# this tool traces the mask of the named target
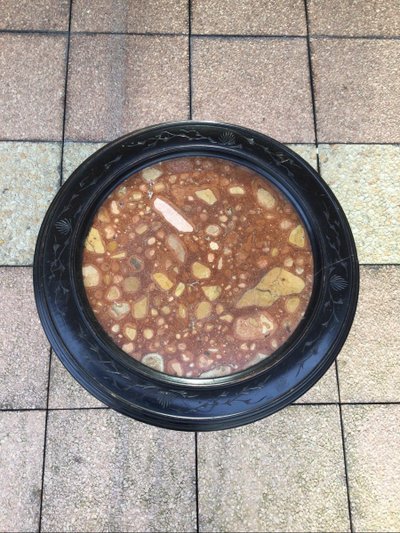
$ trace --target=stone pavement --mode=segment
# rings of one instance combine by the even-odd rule
[[[1,0],[0,5],[0,274],[0,532],[211,531],[222,532],[400,532],[400,244],[400,6],[398,1],[290,0]],[[157,122],[205,118],[253,127],[289,145],[316,167],[339,198],[353,228],[361,264],[361,296],[353,329],[335,365],[315,387],[293,405],[267,419],[239,429],[213,433],[180,433],[151,427],[114,413],[86,393],[66,372],[47,343],[35,311],[31,279],[34,244],[43,215],[58,188],[78,164],[106,142],[135,129]]]

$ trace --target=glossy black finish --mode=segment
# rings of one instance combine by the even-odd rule
[[[34,284],[37,307],[44,329],[55,352],[68,370],[94,396],[117,411],[147,423],[178,430],[217,430],[242,425],[265,417],[288,405],[307,391],[327,370],[338,354],[347,336],[355,314],[359,283],[359,270],[353,238],[345,216],[333,193],[313,169],[296,154],[276,141],[249,129],[231,125],[196,122],[183,122],[150,127],[123,137],[99,150],[78,168],[59,191],[45,217],[38,238],[34,263]],[[312,299],[304,320],[290,339],[273,357],[245,371],[221,378],[209,379],[181,379],[156,372],[129,357],[112,343],[95,320],[86,300],[81,277],[81,257],[83,241],[95,212],[111,190],[133,172],[163,159],[188,155],[202,155],[223,157],[252,168],[273,182],[296,206],[309,232],[313,248],[315,267],[315,278]]]

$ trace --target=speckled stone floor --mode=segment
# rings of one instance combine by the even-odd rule
[[[0,532],[8,532],[321,532],[400,532],[400,332],[400,3],[396,0],[90,0],[1,0],[0,5],[0,457]],[[34,244],[43,215],[56,191],[78,164],[108,140],[148,124],[181,119],[208,119],[234,122],[260,130],[289,144],[318,169],[337,195],[352,225],[361,264],[361,294],[353,328],[337,362],[316,386],[294,404],[272,417],[243,428],[208,434],[179,433],[150,427],[114,413],[86,393],[66,372],[47,343],[35,311],[31,279]]]

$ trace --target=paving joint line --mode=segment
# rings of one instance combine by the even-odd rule
[[[0,268],[32,268],[33,266],[33,264],[0,264]]]
[[[306,34],[307,46],[308,67],[309,75],[310,89],[312,109],[313,118],[314,134],[316,152],[316,156],[317,168],[318,174],[321,174],[321,170],[319,157],[318,134],[317,119],[315,90],[314,83],[312,63],[311,45],[310,38],[309,18],[307,0],[304,0],[304,5],[306,24],[307,36]]]
[[[198,433],[196,430],[195,435],[195,469],[196,501],[196,532],[199,533],[200,529],[199,510],[199,479],[198,458]]]
[[[68,87],[69,65],[70,56],[71,38],[71,28],[72,18],[73,0],[70,0],[69,20],[67,45],[66,52],[66,62],[65,75],[64,92],[63,113],[63,117],[61,147],[61,154],[59,187],[61,187],[63,180],[64,152],[65,138],[66,119],[67,107],[67,93]]]
[[[0,29],[0,35],[3,34],[39,35],[58,36],[95,36],[100,35],[141,36],[172,37],[187,36],[187,33],[179,32],[138,32],[106,31],[88,31],[84,30],[80,31],[64,30],[59,30],[21,29]]]
[[[0,408],[0,412],[44,412],[49,411],[47,412],[68,411],[76,411],[85,410],[83,411],[92,410],[110,410],[111,408],[107,406],[93,406],[89,407],[56,407],[50,408],[52,407],[34,408]]]
[[[52,348],[49,349],[49,363],[47,385],[47,393],[45,422],[44,433],[43,456],[41,488],[38,529],[39,533],[42,531],[43,502],[44,492],[44,485],[46,462],[47,436],[48,427],[49,409],[50,382],[51,378]],[[61,186],[63,177],[63,163],[64,147],[65,129],[66,111],[67,89],[70,45],[71,37],[70,38],[72,15],[72,8],[73,0],[70,0],[69,9],[68,34],[66,52],[66,64],[65,73],[63,118],[62,135],[62,141],[60,159],[60,175],[59,186]]]
[[[291,407],[310,407],[333,406],[357,407],[370,406],[400,406],[400,401],[360,401],[348,402],[344,401],[339,403],[338,401],[314,402],[305,402],[297,401],[288,405]],[[9,412],[13,413],[22,412],[43,412],[47,411],[51,412],[64,411],[73,411],[104,410],[112,410],[109,406],[102,405],[100,406],[65,407],[50,407],[14,408],[0,408],[0,412]]]
[[[346,447],[345,439],[344,424],[342,408],[340,386],[339,372],[337,359],[335,359],[335,366],[338,394],[339,404],[338,402],[341,434],[343,457],[344,469],[345,473],[346,491],[347,496],[348,512],[350,527],[350,532],[353,533],[354,529],[353,521],[351,504],[350,487],[348,471],[348,467]]]
[[[188,5],[187,3],[188,9],[188,72],[189,94],[189,119],[192,120],[192,44],[191,40],[192,36],[191,29],[192,31],[192,4],[191,0],[188,0]]]
[[[304,402],[296,401],[289,405],[292,406],[338,406],[339,404],[343,406],[352,406],[356,407],[361,406],[372,406],[395,405],[400,405],[400,401],[342,401],[338,401]]]
[[[106,144],[114,141],[114,139],[103,140],[71,139],[67,138],[63,140],[61,139],[42,139],[22,138],[18,139],[10,138],[0,138],[0,143],[10,142],[11,143],[60,143],[93,144]],[[362,141],[358,142],[352,141],[347,141],[325,140],[323,141],[319,141],[319,146],[328,145],[339,145],[362,146],[362,145],[369,146],[400,146],[400,142],[389,142],[367,141]],[[289,141],[285,140],[280,142],[286,145],[311,145],[315,144],[314,142],[298,141]]]
[[[310,32],[310,25],[307,0],[304,0],[305,17],[306,21],[307,35],[307,47],[308,61],[310,85],[312,105],[314,129],[316,149],[317,167],[318,172],[321,176],[321,168],[319,156],[318,135],[317,113],[312,61],[312,56]],[[343,457],[343,463],[345,474],[346,490],[348,514],[349,524],[351,533],[354,531],[353,525],[348,472],[345,444],[344,430],[342,410],[340,389],[338,367],[337,359],[335,359],[336,383],[338,398],[338,404],[340,425]]]
[[[0,30],[0,34],[29,35],[68,36],[68,35],[75,36],[119,35],[124,36],[141,36],[172,37],[187,36],[189,33],[181,32],[162,32],[140,31],[111,31],[71,30],[72,29],[64,30],[28,29],[22,29],[4,28]],[[222,33],[192,33],[192,36],[198,38],[215,38],[230,39],[235,38],[258,39],[281,39],[285,40],[296,39],[303,39],[307,38],[307,34],[256,34],[240,33],[236,34]],[[308,30],[309,37],[314,40],[324,39],[335,40],[351,40],[355,41],[360,40],[400,41],[400,35],[358,35],[328,34],[312,33]]]
[[[353,41],[360,40],[393,40],[395,41],[400,40],[400,36],[390,36],[368,35],[355,35],[351,36],[347,35],[333,34],[310,34],[311,39],[316,39],[316,40],[320,39],[339,40],[355,40]]]
[[[45,463],[46,463],[47,437],[48,424],[49,408],[49,397],[50,385],[51,373],[52,353],[52,349],[50,346],[49,351],[49,362],[48,366],[47,387],[47,392],[45,414],[45,421],[44,430],[43,447],[42,466],[41,485],[40,500],[39,513],[38,532],[40,533],[42,529],[43,498],[44,494]]]

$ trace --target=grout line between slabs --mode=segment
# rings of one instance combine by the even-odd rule
[[[21,143],[61,143],[61,139],[47,139],[23,138],[17,139],[11,138],[13,139],[7,138],[0,138],[0,142]]]
[[[188,0],[188,64],[189,86],[189,119],[192,120],[192,44],[191,40],[192,36],[191,32],[192,26],[192,5],[191,0]]]
[[[195,472],[196,494],[196,532],[199,533],[200,529],[199,512],[199,479],[198,458],[198,433],[196,430],[195,435]]]
[[[16,409],[8,408],[0,408],[0,412],[39,412],[46,411],[50,412],[65,411],[77,411],[84,410],[82,411],[95,410],[110,410],[111,408],[104,406],[92,406],[90,407],[58,407],[50,408],[52,407],[44,408],[14,408]]]
[[[278,39],[285,40],[304,40],[306,37],[306,35],[291,35],[277,34],[263,35],[241,34],[217,34],[219,33],[212,34],[208,34],[192,33],[192,37],[196,38],[207,39],[217,39],[232,40],[236,39],[241,40],[249,40],[253,39],[258,40],[262,39],[267,40],[274,40]]]
[[[321,170],[319,157],[318,132],[317,118],[316,101],[313,72],[312,57],[310,34],[310,25],[307,0],[304,0],[304,4],[307,33],[307,47],[308,59],[309,73],[313,118],[316,150],[317,168],[318,172],[321,176]],[[346,490],[348,514],[349,524],[351,533],[354,531],[352,518],[350,494],[346,453],[344,433],[342,410],[337,359],[335,359],[336,387],[337,385],[339,415],[340,423],[343,458],[343,463],[345,474]]]
[[[345,141],[326,140],[322,141],[319,141],[319,146],[326,145],[338,145],[363,146],[361,145],[370,146],[400,146],[400,142],[367,142],[359,141],[361,142]],[[39,139],[31,138],[23,139],[25,138],[18,139],[0,138],[0,142],[21,143],[62,143],[62,139]],[[90,144],[106,144],[114,141],[114,139],[102,140],[86,140],[84,139],[80,140],[65,138],[63,143]],[[283,144],[288,145],[313,145],[313,142],[295,141],[279,141]]]
[[[400,40],[400,36],[388,36],[370,35],[356,36],[328,34],[310,34],[310,38],[318,40],[316,39],[349,40],[393,40],[395,41]]]
[[[111,410],[111,408],[106,406],[89,406],[87,407],[49,407],[48,409],[44,408],[0,408],[0,412],[36,412],[47,411],[51,412],[64,411],[77,411],[84,410],[82,411],[95,410]],[[340,406],[360,407],[365,406],[369,406],[400,405],[400,401],[363,401],[358,402],[340,402]],[[309,407],[332,406],[339,406],[339,402],[313,402],[303,403],[298,401],[288,405],[291,407]]]
[[[44,491],[45,465],[46,459],[47,437],[48,422],[49,410],[49,402],[50,380],[51,373],[52,353],[52,347],[49,350],[49,360],[47,382],[47,393],[45,415],[44,437],[43,444],[42,471],[41,482],[40,502],[39,513],[39,518],[38,529],[39,533],[41,532],[42,522],[43,501]]]
[[[47,435],[49,411],[49,404],[50,384],[51,374],[52,354],[52,350],[50,347],[49,356],[49,364],[47,386],[47,398],[46,405],[45,426],[44,435],[43,458],[42,471],[41,492],[40,501],[39,520],[38,531],[41,532],[42,528],[43,497],[44,495],[44,484],[46,461]],[[72,13],[72,4],[73,0],[70,0],[69,9],[68,32],[66,55],[65,82],[64,87],[64,102],[63,115],[62,138],[60,161],[60,174],[59,187],[62,183],[63,173],[64,140],[65,136],[66,104],[67,94],[67,86],[69,62],[70,41],[70,37]]]
[[[309,21],[308,11],[307,0],[304,0],[304,5],[306,22],[307,34],[307,46],[308,66],[311,98],[313,119],[314,133],[315,144],[316,152],[316,156],[317,168],[318,174],[321,174],[318,145],[318,131],[317,124],[316,103],[312,63],[311,48],[310,38]]]
[[[32,268],[33,266],[33,264],[0,264],[0,268]]]
[[[0,34],[31,35],[64,36],[71,34],[73,36],[121,35],[122,36],[140,36],[173,37],[186,36],[188,33],[180,32],[146,32],[134,31],[130,32],[118,31],[98,31],[82,30],[78,31],[62,30],[22,29],[0,29]],[[254,34],[240,33],[236,34],[220,33],[207,34],[205,33],[193,33],[192,36],[198,38],[247,39],[280,39],[284,40],[301,39],[306,39],[306,34]],[[400,40],[400,35],[391,36],[375,35],[350,35],[309,33],[311,39],[316,40],[320,39],[341,40],[369,40],[396,41]]]
[[[82,36],[112,35],[129,36],[144,36],[169,37],[186,36],[188,33],[178,32],[134,32],[90,31],[71,31],[70,28],[67,30],[39,30],[31,29],[27,30],[21,29],[0,29],[0,34],[20,34],[25,35],[29,34],[36,35],[61,36]]]
[[[68,31],[68,36],[66,54],[66,59],[65,78],[64,89],[63,118],[61,146],[61,161],[60,174],[59,187],[61,187],[63,180],[64,153],[65,139],[66,116],[67,100],[68,79],[69,69],[70,50],[71,40],[71,26],[72,18],[73,0],[70,0],[69,18]]]
[[[348,509],[348,513],[350,525],[350,532],[353,533],[354,531],[351,504],[350,489],[348,472],[348,468],[346,448],[345,440],[344,425],[341,400],[340,385],[338,365],[337,359],[335,359],[335,364],[336,376],[338,391],[339,404],[338,405],[339,409],[339,413],[341,433],[343,456],[345,474],[346,488]]]

